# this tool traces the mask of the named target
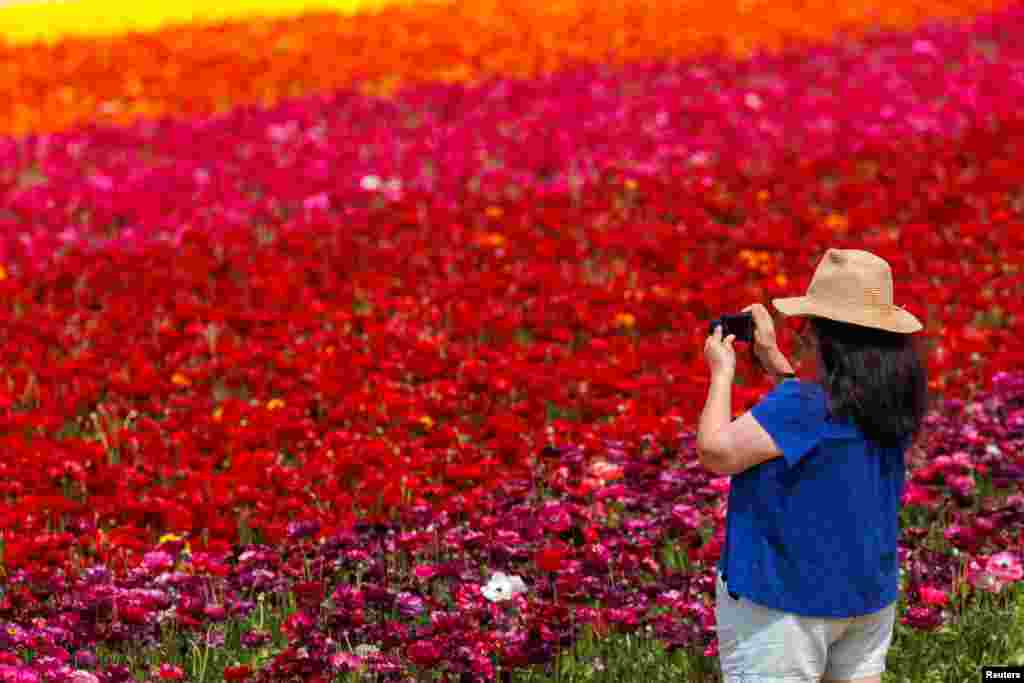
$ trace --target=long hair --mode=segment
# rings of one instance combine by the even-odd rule
[[[829,411],[834,417],[850,419],[856,423],[867,438],[884,447],[897,447],[908,436],[912,441],[920,431],[929,402],[927,369],[918,337],[810,316],[809,324],[817,340],[818,380],[825,390],[829,403]]]

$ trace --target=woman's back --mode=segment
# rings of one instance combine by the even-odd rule
[[[726,541],[718,566],[731,591],[771,608],[807,616],[846,618],[875,612],[897,599],[899,587],[899,563],[896,550],[899,531],[899,510],[904,484],[904,453],[911,439],[895,447],[883,447],[866,438],[862,430],[850,420],[836,419],[829,414],[826,392],[819,384],[787,379],[766,396],[750,411],[784,454],[732,477],[729,496]]]

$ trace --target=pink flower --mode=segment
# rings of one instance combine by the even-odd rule
[[[692,530],[700,527],[702,523],[703,517],[698,509],[692,505],[684,504],[675,504],[671,510],[672,521],[684,528]]]
[[[329,209],[331,205],[329,195],[325,192],[321,192],[321,193],[307,197],[303,202],[303,208],[307,210],[315,210],[313,209],[325,210]]]
[[[972,586],[985,591],[995,593],[1000,593],[1006,585],[1020,579],[1022,575],[1020,562],[1006,551],[987,558],[972,559],[968,565],[967,580]]]
[[[1014,554],[1004,551],[993,555],[989,558],[985,568],[987,572],[1001,582],[1010,583],[1021,580],[1024,575],[1024,570],[1020,561]]]
[[[423,565],[418,565],[413,569],[413,573],[419,580],[428,580],[435,576],[438,572],[438,568],[434,565],[425,564]]]
[[[717,493],[726,494],[730,491],[730,477],[717,477],[710,480],[708,484],[709,489],[710,488]]]
[[[949,602],[949,596],[945,591],[929,586],[921,586],[918,590],[921,599],[925,604],[935,606],[946,606]]]
[[[946,475],[946,485],[957,495],[966,498],[971,496],[976,491],[976,484],[973,477],[968,475]]]
[[[917,506],[931,508],[938,504],[938,498],[932,490],[926,487],[916,483],[907,481],[902,499],[902,505]]]
[[[363,659],[351,653],[340,651],[329,658],[330,666],[336,670],[341,671],[358,670],[363,664]]]
[[[211,621],[218,622],[224,621],[227,617],[227,611],[223,605],[208,605],[203,608],[204,613]]]
[[[4,665],[0,667],[0,683],[40,683],[41,679],[39,675],[26,666],[14,666]]]
[[[146,553],[143,557],[143,564],[145,568],[151,572],[160,572],[170,570],[174,565],[174,559],[169,553],[159,550]]]
[[[75,670],[70,673],[68,677],[68,683],[100,683],[100,679],[91,672],[83,670]]]

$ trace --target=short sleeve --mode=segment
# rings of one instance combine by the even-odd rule
[[[826,411],[822,394],[809,384],[794,380],[785,380],[762,398],[750,411],[753,416],[771,437],[781,452],[788,466],[794,466],[820,443],[823,437],[826,420]]]

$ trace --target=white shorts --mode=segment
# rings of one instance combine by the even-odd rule
[[[880,675],[885,669],[886,657],[892,640],[897,602],[872,614],[851,618],[818,618],[795,615],[756,604],[741,596],[737,599],[730,596],[719,572],[717,572],[716,593],[716,616],[719,656],[724,683],[818,683],[824,676],[831,680],[852,680]]]

